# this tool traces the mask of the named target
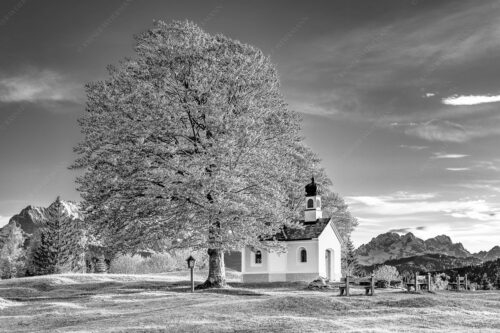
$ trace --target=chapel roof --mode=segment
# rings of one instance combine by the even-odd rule
[[[343,244],[343,240],[338,230],[333,223],[329,223],[332,218],[321,218],[314,222],[308,222],[300,221],[303,227],[302,229],[294,228],[284,227],[282,231],[275,235],[278,241],[288,241],[305,240],[309,240],[314,238],[318,238],[325,228],[329,225],[333,230],[340,242]]]

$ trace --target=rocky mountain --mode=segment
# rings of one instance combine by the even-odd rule
[[[487,251],[481,251],[477,253],[471,255],[479,259],[484,262],[489,261],[495,260],[499,258],[500,258],[500,246],[494,246],[491,250]]]
[[[361,245],[357,250],[359,264],[367,266],[382,263],[388,260],[397,259],[434,253],[437,253],[460,258],[470,257],[471,253],[465,249],[461,243],[453,243],[449,236],[443,235],[428,239],[424,241],[411,233],[403,235],[397,233],[390,232],[381,234],[374,238],[369,243]]]
[[[12,227],[17,224],[25,234],[29,238],[39,226],[43,225],[47,220],[48,215],[51,209],[53,209],[55,202],[46,208],[42,207],[26,206],[19,214],[15,215],[9,220],[8,224],[0,228],[0,248],[1,248]],[[61,200],[63,211],[62,213],[74,219],[81,219],[81,213],[77,204],[69,201],[65,201]]]

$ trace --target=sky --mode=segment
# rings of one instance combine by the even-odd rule
[[[333,190],[343,196],[360,223],[352,237],[356,247],[383,232],[413,233],[424,239],[445,233],[474,253],[500,244],[500,47],[500,1],[391,0],[281,1],[159,1],[124,0],[90,1],[62,0],[58,1],[4,0],[0,7],[0,226],[27,205],[46,206],[59,195],[66,200],[81,200],[73,181],[78,172],[67,169],[76,157],[72,150],[81,137],[77,122],[85,107],[84,83],[107,78],[106,65],[116,64],[125,57],[133,57],[133,36],[151,27],[154,20],[191,20],[210,33],[219,33],[256,46],[271,57],[280,74],[283,95],[290,108],[302,114],[304,140],[322,159],[323,165],[333,182]]]

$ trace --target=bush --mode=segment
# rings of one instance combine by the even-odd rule
[[[492,283],[488,281],[484,283],[483,282],[482,289],[485,290],[493,290],[494,288]]]
[[[393,280],[390,282],[390,286],[394,288],[400,288],[402,285],[402,281],[400,280]]]
[[[384,288],[389,287],[387,286],[391,285],[391,281],[401,280],[400,279],[399,273],[396,268],[396,267],[385,265],[378,267],[374,272],[374,276],[377,281],[377,286],[381,285],[383,289]]]
[[[389,285],[389,281],[385,280],[377,280],[375,284],[376,287],[379,288],[388,288],[390,284]]]
[[[450,278],[449,276],[444,273],[439,273],[441,274],[436,274],[432,276],[432,280],[434,288],[437,290],[446,290],[448,286]]]
[[[0,279],[7,279],[24,276],[25,268],[25,251],[23,248],[25,238],[22,230],[16,225],[10,226],[9,232],[5,240],[3,245],[0,249]]]
[[[144,260],[145,259],[138,255],[133,256],[129,255],[121,255],[114,259],[111,263],[109,271],[110,273],[121,274],[137,274],[138,271]]]
[[[485,272],[481,280],[481,286],[483,290],[490,290],[494,289],[493,286],[493,285],[487,275]]]
[[[469,282],[469,290],[473,291],[481,289],[479,285],[477,285],[479,284],[475,282],[471,282],[470,284]]]
[[[156,253],[149,257],[143,257],[139,255],[122,255],[112,260],[109,271],[110,273],[121,274],[152,274],[183,270],[187,269],[186,259],[191,255],[196,259],[196,269],[203,269],[207,267],[208,263],[208,256],[205,251],[198,251],[180,250],[169,253]]]

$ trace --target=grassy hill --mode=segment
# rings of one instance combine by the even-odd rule
[[[354,297],[337,297],[337,291],[323,292],[306,290],[304,283],[274,283],[259,285],[245,285],[239,282],[238,274],[231,274],[230,279],[233,288],[220,290],[202,291],[192,294],[188,292],[188,272],[179,272],[172,274],[142,275],[114,275],[70,274],[35,277],[0,281],[0,332],[235,332],[329,332],[333,331],[352,332],[356,331],[387,332],[417,331],[422,332],[449,331],[500,331],[500,293],[496,291],[490,292],[446,292],[430,294],[407,293],[397,289],[383,292],[378,289],[375,297],[362,296],[363,290],[353,290]],[[205,276],[203,272],[196,277],[200,283]]]

